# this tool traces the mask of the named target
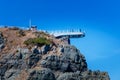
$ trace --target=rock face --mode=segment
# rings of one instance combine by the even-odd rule
[[[63,50],[61,54],[62,55],[57,56],[59,55],[50,55],[45,57],[45,59],[41,61],[41,63],[42,67],[49,68],[53,70],[59,70],[63,72],[73,72],[80,71],[80,72],[88,70],[87,69],[87,64],[85,59],[83,55],[79,53],[79,52],[75,47],[71,46],[64,46]]]
[[[5,44],[5,38],[4,40],[3,35],[0,31],[0,51],[4,48]]]
[[[105,72],[95,71],[91,71],[87,68],[87,64],[85,58],[80,52],[80,51],[73,46],[68,45],[64,45],[62,48],[63,49],[58,51],[58,53],[60,53],[60,55],[56,54],[43,54],[37,53],[33,53],[34,51],[29,52],[27,49],[20,49],[20,51],[15,54],[12,53],[7,55],[4,55],[0,62],[0,80],[16,80],[18,76],[22,74],[22,72],[20,71],[24,70],[26,71],[28,75],[25,77],[27,78],[22,80],[91,80],[109,80],[109,77],[107,73]],[[59,50],[62,47],[58,47]],[[20,78],[22,79],[22,77]]]
[[[50,69],[44,69],[40,70],[33,70],[29,72],[29,76],[28,76],[27,80],[56,80],[55,77],[55,76]]]
[[[16,46],[16,51],[7,53],[2,55],[0,61],[0,80],[110,80],[109,76],[107,72],[95,71],[88,69],[86,60],[83,54],[81,54],[79,50],[75,47],[68,44],[61,44],[55,43],[57,44],[44,45],[40,47],[36,46],[33,46],[32,50],[27,47],[17,48]],[[1,33],[0,36],[0,50],[4,48],[5,44],[5,40],[2,35]]]

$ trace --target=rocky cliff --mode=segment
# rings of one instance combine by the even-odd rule
[[[89,69],[88,69],[86,60],[84,55],[75,47],[71,45],[67,44],[61,39],[57,39],[50,35],[46,33],[42,32],[36,32],[26,31],[14,28],[1,28],[0,31],[0,80],[110,80],[109,76],[107,72],[102,72],[98,70],[97,71],[93,71]]]

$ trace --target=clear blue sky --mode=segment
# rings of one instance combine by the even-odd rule
[[[81,29],[86,31],[86,37],[81,39],[72,39],[71,41],[73,45],[77,46],[78,49],[84,54],[86,58],[88,63],[88,67],[92,69],[92,70],[96,70],[100,69],[102,71],[108,71],[112,80],[118,80],[120,79],[119,75],[120,69],[120,42],[120,0],[0,0],[0,25],[11,25],[24,26],[28,26],[28,20],[31,19],[33,24],[38,25],[39,29],[50,30],[57,30],[72,29],[76,29],[81,28]]]

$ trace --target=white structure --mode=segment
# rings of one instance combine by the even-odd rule
[[[29,21],[29,29],[34,32],[38,31],[37,30],[37,26],[36,25],[32,25],[31,18]]]
[[[30,30],[34,32],[38,31],[37,30],[37,26],[31,26]]]
[[[85,37],[85,32],[81,32],[81,29],[79,30],[73,31],[75,30],[69,31],[59,31],[49,32],[50,34],[55,36],[57,38],[67,37],[70,38],[80,38]]]

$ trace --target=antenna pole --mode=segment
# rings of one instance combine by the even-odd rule
[[[31,18],[29,21],[29,29],[31,29]]]

